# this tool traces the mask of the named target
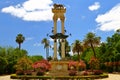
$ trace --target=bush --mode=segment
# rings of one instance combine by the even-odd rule
[[[33,70],[32,72],[32,70],[28,70],[24,71],[24,74],[28,75],[32,75]]]
[[[83,75],[88,75],[88,73],[89,72],[85,71],[84,70]]]
[[[86,67],[86,65],[84,61],[82,60],[81,59],[78,63],[79,70],[84,70]]]
[[[94,75],[98,75],[103,74],[102,70],[94,70],[93,73],[94,71]]]
[[[75,70],[70,70],[69,73],[70,76],[76,76],[77,75],[77,71]]]
[[[77,62],[75,61],[70,61],[68,65],[68,68],[71,70],[72,69],[76,70],[77,66]]]
[[[99,60],[95,57],[91,57],[90,61],[89,62],[90,67],[92,70],[95,69],[99,69]]]
[[[44,75],[44,72],[46,71],[41,70],[37,72],[37,75],[40,76]]]
[[[46,60],[42,60],[37,62],[36,62],[32,64],[32,67],[36,70],[40,70],[49,71],[49,70],[51,67],[50,63]]]
[[[23,70],[19,70],[15,72],[17,73],[15,74],[20,75],[24,75],[24,71]]]

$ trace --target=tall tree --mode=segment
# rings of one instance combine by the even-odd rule
[[[48,38],[42,38],[44,39],[40,42],[43,44],[44,44],[44,49],[46,49],[46,60],[48,58],[49,54],[49,49],[50,45],[49,40],[46,39]]]
[[[78,55],[78,60],[80,60],[80,52],[83,52],[83,49],[82,42],[81,42],[78,40],[76,40],[73,44],[72,50],[74,54],[76,51]]]
[[[101,38],[96,36],[94,33],[90,32],[86,35],[86,36],[84,40],[83,40],[85,48],[86,47],[91,47],[93,51],[94,55],[94,57],[96,57],[96,53],[94,47],[99,45],[100,44],[100,40]]]
[[[18,43],[19,47],[20,50],[21,48],[21,43],[23,43],[25,39],[25,38],[22,34],[18,34],[16,37],[16,42]]]
[[[69,57],[70,56],[69,52],[71,51],[71,46],[70,46],[68,41],[66,39],[65,41],[65,56]]]

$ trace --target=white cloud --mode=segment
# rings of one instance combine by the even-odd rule
[[[41,43],[37,43],[33,44],[33,46],[37,47],[41,46]]]
[[[87,8],[91,11],[93,11],[98,10],[100,7],[100,3],[99,2],[95,2],[95,3]]]
[[[51,1],[53,0],[27,0],[27,1],[21,4],[17,4],[16,6],[12,6],[6,7],[2,9],[2,12],[11,14],[12,15],[22,19],[26,21],[45,21],[52,20],[52,15],[53,15],[51,10],[53,2]]]
[[[73,56],[74,55],[72,51],[72,50],[68,53]]]
[[[28,41],[30,40],[33,40],[35,38],[31,37],[28,37],[24,39]]]
[[[52,42],[55,40],[51,38],[50,37],[49,41]]]
[[[96,21],[98,24],[99,28],[97,28],[103,31],[110,31],[114,30],[114,31],[120,28],[120,3],[114,7],[109,11],[104,14],[98,15],[96,19]]]

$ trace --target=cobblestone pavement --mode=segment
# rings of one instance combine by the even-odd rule
[[[105,78],[105,79],[95,79],[95,80],[120,80],[120,74],[109,74],[109,78]],[[6,76],[0,76],[0,80],[13,80],[13,79],[10,79],[10,75],[6,75]],[[15,79],[14,79],[15,80]]]

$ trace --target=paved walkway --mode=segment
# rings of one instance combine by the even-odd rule
[[[99,79],[95,79],[98,80],[120,80],[120,74],[108,74],[109,78]]]
[[[11,79],[10,79],[10,75],[6,75],[8,76],[0,76],[0,80],[13,80]]]
[[[109,74],[109,78],[105,78],[105,79],[95,79],[95,80],[120,80],[120,74]],[[0,80],[13,80],[13,79],[10,79],[10,75],[7,75],[7,76],[0,76]],[[15,79],[14,79],[15,80]]]

